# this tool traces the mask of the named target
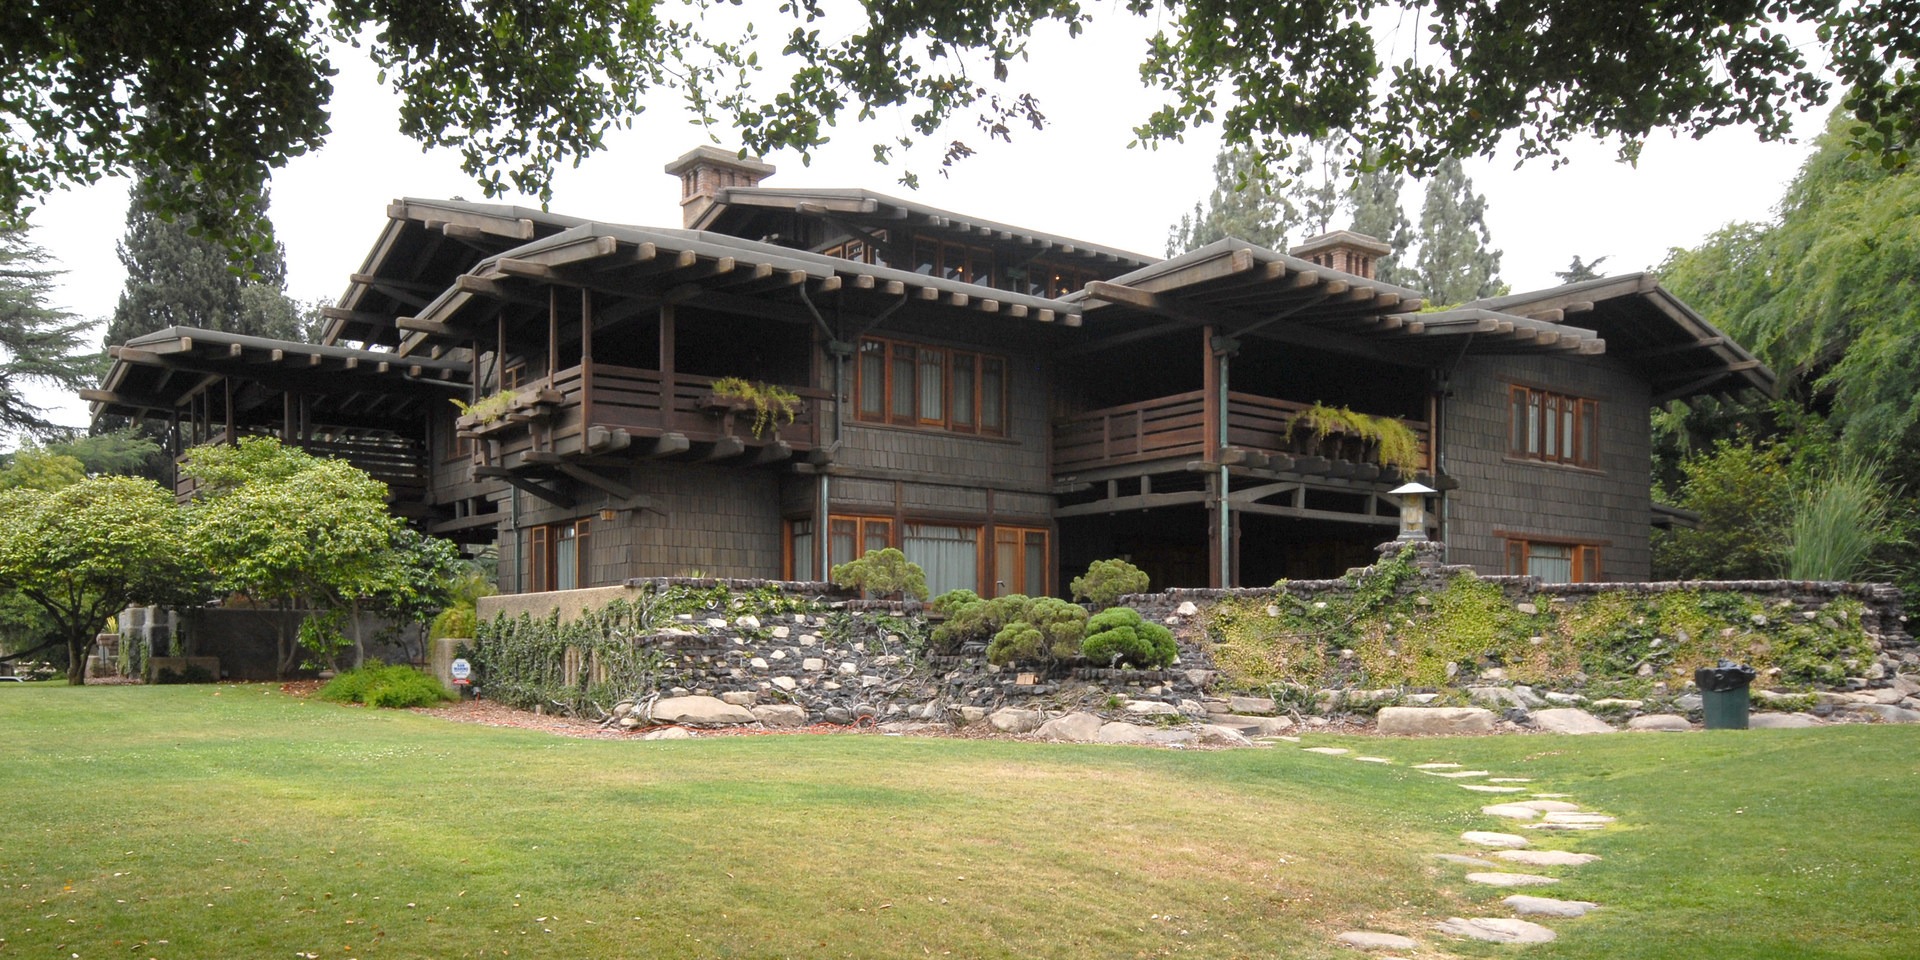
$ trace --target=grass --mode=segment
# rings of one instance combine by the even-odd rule
[[[1919,871],[1920,730],[1886,727],[1691,735],[1349,742],[1400,762],[1391,768],[1281,749],[1208,753],[867,736],[726,738],[648,743],[572,740],[296,699],[265,686],[87,688],[23,685],[0,690],[0,804],[12,824],[0,842],[0,956],[647,957],[1338,957],[1331,935],[1352,927],[1410,933],[1457,956],[1508,956],[1511,948],[1444,943],[1427,925],[1499,898],[1425,855],[1458,849],[1459,830],[1498,827],[1473,812],[1488,799],[1406,768],[1428,758],[1483,764],[1622,816],[1620,828],[1542,843],[1604,854],[1551,892],[1608,904],[1526,957],[1889,957],[1911,948],[1909,884]]]

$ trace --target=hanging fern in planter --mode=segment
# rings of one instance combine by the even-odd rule
[[[517,392],[509,389],[498,392],[470,403],[454,398],[450,400],[459,410],[463,417],[471,418],[476,424],[484,424],[497,421],[514,407],[517,399]]]
[[[710,389],[716,400],[734,400],[743,402],[752,408],[755,415],[750,430],[757,440],[770,426],[793,424],[802,403],[802,398],[795,393],[781,386],[762,382],[750,382],[740,377],[723,377],[713,380]]]
[[[1418,437],[1412,430],[1396,418],[1359,413],[1345,407],[1334,407],[1316,403],[1295,415],[1291,428],[1304,426],[1310,430],[1316,443],[1335,433],[1350,434],[1368,442],[1375,461],[1382,468],[1394,470],[1404,477],[1413,477],[1422,467]]]

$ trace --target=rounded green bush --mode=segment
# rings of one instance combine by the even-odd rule
[[[1177,647],[1170,631],[1163,626],[1146,621],[1132,608],[1114,607],[1093,616],[1086,624],[1086,636],[1080,655],[1093,663],[1118,665],[1123,663],[1142,668],[1155,668],[1171,664],[1177,656]]]
[[[1123,595],[1146,592],[1150,587],[1150,578],[1143,570],[1124,560],[1109,559],[1092,562],[1084,575],[1071,581],[1070,588],[1074,599],[1085,602],[1095,607],[1110,607]]]
[[[429,706],[452,698],[436,679],[408,666],[370,662],[366,666],[337,675],[315,694],[324,701],[361,703],[374,707],[401,708]]]

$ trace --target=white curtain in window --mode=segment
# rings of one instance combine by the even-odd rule
[[[1566,583],[1573,582],[1572,547],[1565,545],[1535,543],[1530,545],[1528,560],[1528,573],[1547,583]]]
[[[813,574],[814,546],[813,524],[809,521],[792,521],[792,528],[791,542],[793,579],[799,581],[809,581],[815,579]]]
[[[977,590],[978,548],[978,528],[922,524],[907,524],[901,547],[908,560],[921,566],[925,570],[929,594],[935,596],[953,589]]]

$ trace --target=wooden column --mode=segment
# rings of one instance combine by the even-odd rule
[[[660,373],[660,406],[661,428],[664,432],[673,430],[674,399],[677,388],[676,381],[676,366],[674,357],[676,338],[677,314],[673,303],[661,304],[659,311],[659,326],[658,365]]]
[[[237,445],[236,424],[233,397],[233,385],[232,378],[223,378],[223,395],[226,441],[230,445]]]
[[[547,377],[550,383],[557,371],[557,356],[559,319],[558,314],[559,286],[549,285],[549,346],[547,362]],[[584,323],[585,308],[585,290],[582,294],[583,301],[582,308]]]
[[[1220,407],[1219,364],[1211,346],[1218,328],[1210,324],[1201,329],[1200,343],[1203,366],[1203,460],[1214,464],[1218,457],[1218,439],[1224,411]],[[1221,538],[1221,527],[1226,493],[1217,470],[1208,474],[1208,501],[1206,538],[1208,546],[1208,586],[1214,588],[1226,587],[1222,577],[1223,553],[1229,547]]]
[[[593,357],[592,353],[594,320],[592,295],[590,290],[581,288],[581,425],[583,444],[586,433],[593,425],[593,399],[595,387],[593,372]]]

